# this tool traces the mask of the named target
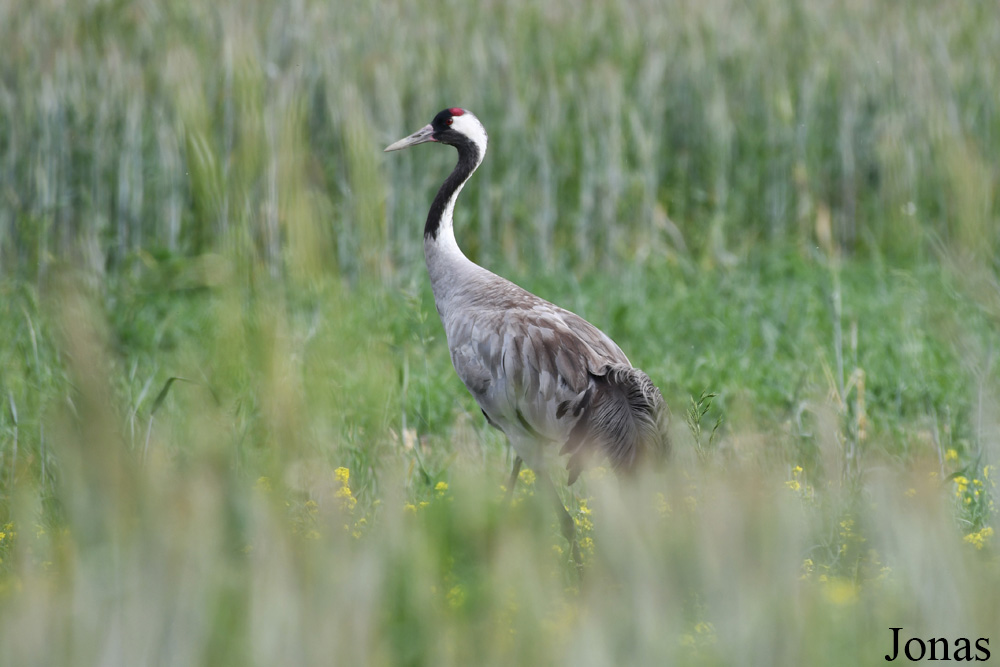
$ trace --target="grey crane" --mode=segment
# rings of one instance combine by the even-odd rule
[[[551,460],[567,454],[568,484],[575,482],[587,459],[594,454],[606,456],[615,472],[626,473],[636,470],[640,463],[664,459],[671,449],[667,429],[670,414],[657,387],[644,372],[635,368],[611,338],[579,316],[542,299],[469,260],[458,247],[453,228],[453,212],[459,193],[485,156],[489,137],[479,119],[469,111],[458,107],[441,110],[428,125],[385,148],[386,153],[426,142],[439,142],[456,147],[459,160],[431,203],[424,230],[424,251],[436,306],[444,327],[454,368],[490,423],[506,435],[516,455],[507,494],[512,492],[522,461],[535,470],[558,504],[561,527],[579,567],[580,557],[574,534],[574,524],[545,471]]]

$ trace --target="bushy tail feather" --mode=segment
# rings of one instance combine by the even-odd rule
[[[607,365],[598,373],[592,375],[594,382],[594,393],[584,417],[574,430],[579,432],[581,437],[570,437],[561,453],[573,452],[567,464],[570,485],[575,481],[582,469],[587,456],[598,451],[606,455],[615,472],[629,473],[646,464],[660,465],[670,455],[671,444],[668,433],[669,411],[659,390],[644,372],[624,364]]]

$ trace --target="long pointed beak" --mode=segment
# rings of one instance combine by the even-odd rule
[[[384,149],[384,152],[396,151],[418,144],[427,142],[436,141],[433,137],[433,126],[429,124],[407,137],[395,142]]]

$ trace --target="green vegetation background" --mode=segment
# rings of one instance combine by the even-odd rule
[[[631,2],[604,0],[481,2],[203,2],[11,0],[0,5],[0,653],[15,665],[150,664],[873,664],[891,649],[891,626],[905,636],[946,637],[955,658],[963,637],[1000,639],[995,494],[1000,423],[997,331],[1000,326],[1000,7],[994,2]],[[676,455],[668,470],[621,488],[600,468],[563,493],[585,546],[585,576],[578,580],[550,509],[526,471],[510,507],[501,500],[510,454],[501,435],[489,429],[452,370],[424,272],[421,229],[433,191],[452,166],[453,152],[431,145],[384,157],[380,149],[455,104],[475,110],[491,134],[489,155],[457,204],[457,234],[469,257],[601,326],[662,389],[673,411]]]

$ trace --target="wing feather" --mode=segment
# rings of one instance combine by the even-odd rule
[[[632,368],[626,356],[609,337],[581,317],[545,301],[497,277],[494,299],[481,298],[470,306],[442,313],[455,369],[492,424],[504,431],[520,456],[533,466],[541,463],[547,449],[569,455],[570,482],[579,474],[586,457],[597,450],[607,455],[615,468],[630,469],[645,449],[658,450],[666,448],[664,405],[658,390],[644,373]],[[560,447],[543,447],[548,440]]]

